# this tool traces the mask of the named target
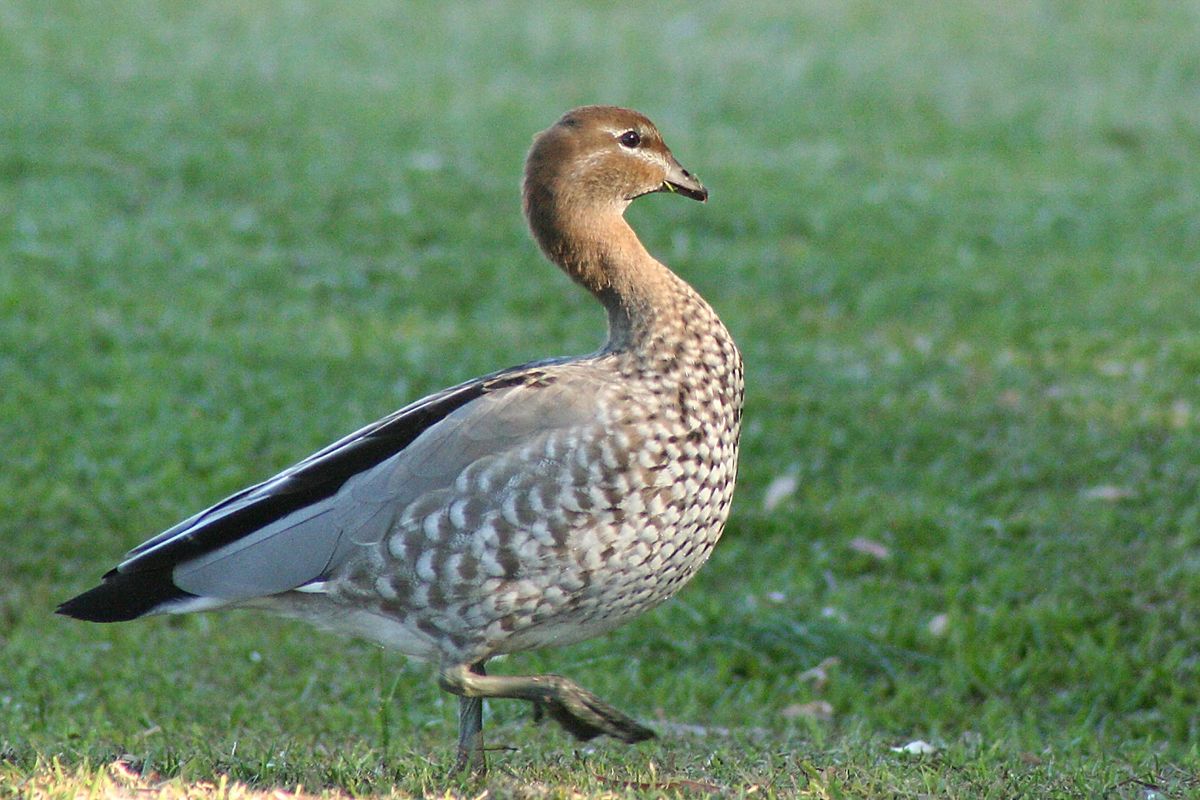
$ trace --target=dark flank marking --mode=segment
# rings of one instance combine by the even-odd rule
[[[588,492],[580,491],[575,493],[575,500],[579,507],[581,512],[585,515],[595,507],[595,503]]]
[[[448,562],[452,553],[444,540],[435,549],[431,566],[435,574],[440,580],[446,577]]]
[[[551,526],[551,537],[556,547],[560,549],[565,548],[573,530],[574,520],[569,519],[568,524],[559,526]]]
[[[520,571],[522,565],[520,560],[515,551],[509,547],[502,547],[497,550],[496,556],[498,562],[504,571],[503,575],[504,579],[509,580],[515,579]]]
[[[441,582],[435,581],[428,584],[427,605],[431,608],[437,610],[444,610],[449,604]]]
[[[406,605],[413,592],[414,588],[413,583],[407,575],[392,575],[390,582],[392,588],[396,593],[397,597],[391,602],[398,605]]]
[[[531,526],[538,521],[539,516],[532,506],[528,492],[517,497],[514,505],[518,524],[526,527]],[[576,472],[573,477],[578,485],[578,473]]]
[[[459,563],[459,577],[465,582],[473,582],[476,578],[478,574],[478,561],[476,557],[469,552],[465,552],[462,557]]]

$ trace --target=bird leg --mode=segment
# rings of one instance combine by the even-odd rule
[[[628,743],[635,743],[654,737],[653,732],[567,678],[556,675],[522,676],[488,676],[483,673],[481,664],[473,666],[462,664],[442,669],[438,677],[441,688],[464,699],[497,698],[521,699],[540,705],[545,712],[569,733],[584,741],[605,734]],[[459,754],[456,766],[464,762],[464,744],[470,734],[466,727],[464,711],[464,727],[460,727]]]
[[[468,770],[473,775],[482,775],[486,773],[486,759],[484,751],[482,724],[482,711],[483,701],[482,696],[469,696],[462,693],[459,698],[459,735],[455,763],[450,772],[457,774]],[[486,676],[484,660],[463,668],[471,675]]]

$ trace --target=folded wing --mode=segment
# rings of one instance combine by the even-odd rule
[[[134,548],[100,585],[60,605],[58,613],[98,622],[122,621],[153,613],[200,610],[291,590],[318,581],[357,547],[383,538],[406,499],[445,485],[474,460],[517,446],[534,431],[594,421],[596,386],[580,386],[595,381],[595,373],[547,360],[511,369],[448,389],[410,405],[342,439],[270,479],[235,494]]]

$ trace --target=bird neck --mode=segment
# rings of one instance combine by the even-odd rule
[[[636,349],[649,341],[657,328],[660,314],[670,302],[671,296],[680,292],[684,282],[649,254],[623,216],[624,204],[588,209],[586,213],[573,213],[569,205],[564,212],[562,204],[536,202],[537,198],[527,198],[527,214],[534,237],[547,257],[577,282],[589,290],[604,306],[608,314],[609,333],[606,351]]]

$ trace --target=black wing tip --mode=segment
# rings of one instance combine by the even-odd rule
[[[60,604],[54,613],[85,621],[103,623],[129,621],[152,613],[168,603],[195,596],[176,587],[170,578],[170,570],[155,570],[133,573],[122,573],[114,571],[107,574],[100,585]]]

